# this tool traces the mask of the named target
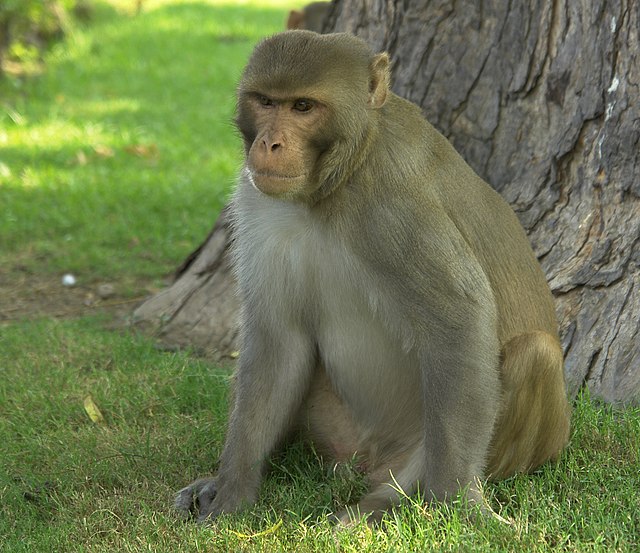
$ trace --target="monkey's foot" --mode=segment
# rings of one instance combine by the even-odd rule
[[[364,519],[369,526],[374,527],[378,525],[387,511],[383,509],[371,510],[364,510],[358,505],[353,505],[334,513],[331,517],[331,521],[335,523],[338,527],[348,527],[358,523]],[[481,504],[476,504],[468,507],[466,514],[471,522],[479,521],[487,519],[492,519],[508,526],[513,526],[513,522],[503,517],[497,513],[485,502]]]
[[[202,523],[210,521],[213,517],[213,502],[217,494],[216,478],[210,477],[196,480],[193,483],[177,492],[174,502],[174,507],[184,518],[197,517],[198,522]]]
[[[485,500],[482,504],[468,505],[466,512],[469,521],[474,522],[480,522],[492,519],[502,524],[509,526],[513,526],[513,522],[503,517],[495,511],[493,509]]]
[[[349,506],[333,514],[331,520],[341,527],[353,526],[364,519],[369,526],[374,526],[379,524],[386,511],[383,509],[373,509],[363,510],[359,504]]]

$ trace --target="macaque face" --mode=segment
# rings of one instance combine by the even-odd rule
[[[295,199],[313,192],[314,174],[323,146],[327,141],[322,139],[327,110],[326,106],[313,98],[290,96],[284,97],[266,92],[250,93],[241,96],[240,107],[239,126],[248,148],[246,166],[251,181],[258,190],[270,196],[288,199]]]
[[[377,117],[372,113],[383,105],[388,91],[388,58],[385,54],[373,55],[365,43],[353,43],[348,35],[321,35],[307,31],[293,31],[285,34],[299,43],[292,58],[282,57],[266,49],[257,49],[247,65],[239,86],[236,124],[243,138],[246,157],[244,171],[256,188],[267,195],[282,199],[313,203],[330,188],[337,175],[344,175],[354,163],[353,158]]]

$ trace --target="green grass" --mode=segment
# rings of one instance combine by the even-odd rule
[[[181,522],[169,508],[175,491],[196,477],[213,472],[223,442],[230,373],[186,353],[161,353],[148,338],[107,329],[113,322],[105,315],[78,319],[43,318],[0,323],[0,552],[130,551],[135,552],[318,551],[638,551],[640,543],[640,408],[622,410],[597,404],[584,395],[576,400],[571,444],[559,461],[536,472],[484,487],[492,507],[513,524],[481,519],[471,523],[458,506],[427,509],[409,499],[377,528],[360,525],[338,531],[327,522],[327,514],[356,498],[364,483],[347,467],[334,469],[298,443],[274,458],[258,504],[244,515],[225,516],[208,528]],[[24,271],[47,277],[71,270],[85,280],[157,279],[173,269],[207,233],[230,188],[240,159],[240,143],[231,125],[235,82],[252,46],[262,36],[281,28],[286,5],[146,0],[143,14],[132,15],[133,0],[98,4],[94,23],[78,30],[49,54],[44,75],[24,81],[16,77],[0,85],[0,274],[9,279]],[[89,395],[104,415],[104,422],[92,422],[82,404]]]
[[[325,515],[354,498],[362,484],[346,470],[334,471],[306,449],[296,444],[275,458],[258,505],[245,515],[225,516],[210,529],[181,522],[169,508],[174,491],[197,476],[213,471],[223,440],[229,371],[213,368],[187,354],[160,353],[148,339],[104,330],[102,319],[79,320],[26,322],[3,328],[0,346],[0,452],[3,468],[0,478],[0,538],[6,551],[420,551],[631,551],[640,546],[639,497],[640,412],[594,405],[586,396],[576,401],[572,442],[558,463],[550,464],[536,473],[485,486],[492,507],[514,523],[511,527],[492,520],[469,522],[457,507],[428,510],[409,501],[375,530],[362,525],[336,532]],[[90,394],[104,415],[105,423],[93,423],[84,411],[83,399]]]
[[[281,29],[285,15],[283,7],[258,7],[251,2],[175,2],[146,0],[147,9],[137,16],[119,12],[104,3],[98,7],[97,20],[89,29],[77,31],[48,56],[45,74],[20,86],[20,80],[2,84],[0,99],[0,266],[19,265],[54,272],[73,271],[90,280],[107,274],[111,278],[126,275],[150,276],[173,268],[207,233],[224,202],[240,162],[241,147],[232,125],[235,85],[243,65],[255,42],[264,35]]]
[[[4,327],[0,336],[0,495],[0,542],[6,551],[358,551],[635,551],[640,544],[639,498],[640,480],[640,412],[595,405],[586,396],[577,399],[571,445],[558,463],[547,465],[536,474],[520,476],[498,484],[488,483],[485,489],[492,507],[513,522],[512,527],[493,520],[469,522],[457,507],[428,510],[409,501],[375,530],[362,525],[337,532],[327,521],[326,514],[355,498],[362,485],[346,468],[335,472],[298,443],[274,459],[260,502],[248,514],[224,517],[209,529],[179,521],[169,508],[174,491],[194,478],[214,470],[223,439],[229,374],[189,355],[160,353],[148,339],[104,330],[100,318],[62,321],[40,320]],[[93,423],[83,409],[83,399],[90,394],[104,416],[104,423]]]

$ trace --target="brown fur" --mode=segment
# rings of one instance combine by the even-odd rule
[[[187,512],[197,503],[200,520],[235,511],[256,500],[266,459],[280,441],[301,426],[322,452],[339,460],[354,456],[371,477],[371,490],[354,508],[355,513],[381,513],[398,501],[397,485],[410,495],[419,487],[429,499],[447,500],[464,488],[470,502],[481,504],[480,478],[500,478],[536,467],[558,454],[568,439],[569,415],[553,302],[544,276],[516,216],[501,197],[476,175],[443,137],[422,117],[419,108],[390,92],[387,54],[374,55],[363,41],[348,35],[326,35],[297,31],[274,36],[256,47],[239,87],[237,124],[244,138],[246,161],[233,202],[235,263],[243,304],[243,345],[239,361],[235,402],[217,477],[197,482],[179,492],[175,506]]]
[[[286,29],[291,30],[307,30],[320,33],[322,32],[325,18],[328,13],[330,6],[330,2],[318,1],[320,2],[312,2],[308,4],[301,10],[291,10],[288,17],[286,25]]]

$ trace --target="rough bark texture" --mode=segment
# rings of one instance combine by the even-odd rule
[[[640,401],[640,113],[640,4],[634,0],[575,2],[571,0],[515,0],[506,4],[499,0],[466,0],[450,1],[338,0],[330,13],[325,29],[352,32],[367,40],[377,50],[388,50],[394,62],[394,91],[422,106],[428,119],[448,137],[469,163],[509,201],[527,230],[556,297],[569,386],[573,393],[586,382],[593,395],[612,401]],[[207,318],[209,337],[222,325],[225,336],[234,336],[235,312],[228,319],[216,317],[214,297],[230,294],[234,284],[224,272],[215,286],[199,289],[208,272],[201,273],[217,257],[209,242],[228,243],[214,231],[200,253],[210,261],[197,258],[183,275],[172,288],[183,291],[169,302],[180,310],[180,297],[188,297],[192,307],[182,314],[181,341],[198,344],[202,337],[192,332]],[[168,325],[163,330],[166,339],[174,333]],[[182,283],[188,274],[201,275]]]

